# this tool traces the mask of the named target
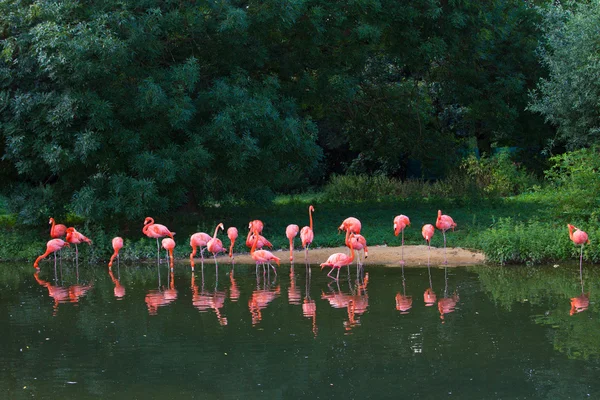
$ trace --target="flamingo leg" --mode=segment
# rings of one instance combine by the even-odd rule
[[[404,257],[403,249],[404,243],[404,230],[402,230],[402,234],[401,251],[401,259],[400,264],[403,265],[405,264]]]
[[[159,265],[161,261],[160,256],[160,248],[158,238],[156,238],[157,248],[157,257],[158,263]]]
[[[581,248],[580,257],[580,279],[583,286],[582,269],[582,263],[583,249],[584,245],[582,244]]]
[[[337,276],[336,281],[339,281],[339,275],[341,268],[338,268]]]
[[[276,276],[277,276],[276,268],[271,264],[269,264],[273,269]]]
[[[445,231],[441,231],[443,232],[444,242],[444,255],[445,257],[444,264],[448,264],[447,260],[446,249],[446,242]]]
[[[428,268],[430,264],[430,242],[428,242]]]
[[[328,274],[327,276],[333,279],[333,277],[331,277],[330,273],[331,275],[331,273],[334,269],[334,267],[332,267],[332,268]]]

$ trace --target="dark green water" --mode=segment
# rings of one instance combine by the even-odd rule
[[[431,269],[431,283],[437,299],[431,307],[424,304],[424,293],[430,284],[427,268],[405,269],[405,289],[401,270],[367,265],[364,278],[342,271],[339,286],[316,267],[309,276],[305,266],[296,266],[293,277],[287,267],[257,282],[254,266],[235,265],[234,280],[229,265],[222,265],[217,283],[214,265],[207,264],[193,275],[188,266],[176,265],[173,281],[166,266],[121,266],[112,279],[103,265],[76,268],[65,263],[56,280],[52,265],[45,261],[37,277],[30,265],[0,264],[0,355],[0,398],[52,398],[61,399],[116,398],[120,399],[177,398],[385,398],[535,399],[600,398],[600,321],[595,296],[599,274],[591,270],[584,275],[586,293],[591,291],[589,308],[571,315],[571,298],[582,295],[578,268],[514,268],[486,267]],[[403,312],[408,301],[397,294],[412,296],[411,308]]]

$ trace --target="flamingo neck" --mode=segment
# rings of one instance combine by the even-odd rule
[[[219,228],[223,225],[219,224],[215,229],[214,236],[213,234],[213,239],[217,237],[217,235]]]
[[[355,254],[353,246],[348,246],[350,247],[351,255],[349,260],[350,262],[351,263],[354,259]],[[347,233],[347,237],[346,241],[349,242],[349,237]],[[354,235],[351,236],[354,237]]]
[[[154,220],[153,218],[149,218],[145,221],[144,225],[143,230],[142,230],[144,234],[147,234],[149,227],[154,224]]]
[[[256,249],[256,247],[258,243],[259,237],[257,231],[254,231],[255,238],[252,246],[250,254],[253,255]]]
[[[313,210],[312,206],[310,207],[309,208],[309,217],[310,225],[309,223],[311,231],[313,230],[313,226],[312,211]]]
[[[568,225],[569,230],[569,234],[570,240],[574,240],[573,236],[573,232],[574,226],[572,225]]]

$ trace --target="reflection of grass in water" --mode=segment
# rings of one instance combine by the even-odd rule
[[[600,336],[594,334],[600,330],[600,321],[594,295],[600,292],[600,271],[590,268],[584,268],[584,293],[590,293],[590,307],[581,313],[572,316],[569,314],[571,298],[581,295],[581,288],[578,265],[570,264],[559,268],[545,267],[474,267],[469,269],[478,274],[481,283],[484,289],[495,303],[510,311],[513,305],[517,303],[529,303],[533,306],[544,306],[545,313],[534,316],[534,321],[538,324],[553,327],[552,336],[555,349],[565,353],[569,358],[584,359],[600,357]]]

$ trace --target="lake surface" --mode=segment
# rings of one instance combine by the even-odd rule
[[[217,279],[214,264],[197,265],[194,274],[187,265],[177,264],[172,275],[166,265],[120,265],[111,276],[104,265],[75,267],[65,262],[55,275],[53,263],[44,262],[38,275],[30,265],[0,264],[0,355],[0,398],[95,398],[139,399],[158,398],[360,398],[560,399],[600,398],[600,321],[595,297],[600,276],[591,267],[584,271],[584,297],[577,266],[531,267],[404,268],[365,267],[364,273],[343,269],[338,283],[325,276],[329,270],[313,267],[311,272],[303,265],[279,268],[279,275],[256,276],[254,265],[236,265],[234,274],[229,264],[221,264]]]

